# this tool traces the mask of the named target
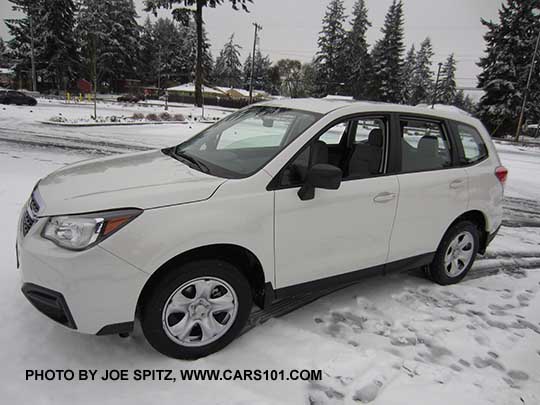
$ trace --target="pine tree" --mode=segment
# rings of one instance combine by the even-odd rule
[[[271,83],[269,75],[270,71],[270,67],[272,63],[268,55],[263,56],[258,48],[255,53],[255,59],[253,76],[254,78],[253,83],[254,89],[263,90],[269,92],[271,91]],[[249,86],[251,75],[251,53],[246,59],[243,68],[244,86],[247,90]]]
[[[79,11],[77,18],[77,31],[80,38],[83,60],[87,72],[94,58],[97,65],[97,84],[107,82],[109,90],[116,90],[118,80],[135,77],[139,47],[139,27],[136,20],[137,16],[134,5],[133,0],[103,0],[98,2],[93,0],[80,0]],[[95,58],[89,57],[95,54]]]
[[[392,102],[400,102],[402,97],[402,84],[399,79],[402,70],[404,46],[403,41],[404,36],[403,29],[403,6],[401,0],[393,0],[385,19],[384,25],[382,29],[383,37],[376,43],[372,52],[373,74],[373,78],[371,82],[371,98],[381,101]]]
[[[316,90],[317,84],[316,86],[317,74],[316,68],[314,62],[308,63],[303,63],[301,73],[302,81],[302,85],[299,91],[299,97],[315,97],[317,88]]]
[[[242,84],[242,65],[240,61],[240,52],[241,46],[234,43],[234,34],[232,34],[228,41],[224,46],[216,60],[214,74],[216,83],[223,86],[234,87],[240,87]]]
[[[317,95],[322,96],[328,94],[342,94],[344,90],[345,71],[344,52],[346,36],[346,32],[344,26],[346,19],[343,0],[331,0],[328,6],[324,17],[322,21],[323,27],[319,35],[318,44],[318,51],[315,60],[315,64],[317,72]]]
[[[54,88],[59,89],[66,89],[71,81],[76,78],[78,68],[80,63],[78,55],[78,46],[76,42],[74,33],[75,21],[75,5],[73,0],[48,0],[38,11],[39,15],[36,24],[38,51],[36,56],[39,62],[40,75],[47,81],[53,83]]]
[[[402,69],[401,75],[402,91],[401,98],[401,102],[405,104],[412,104],[413,90],[413,81],[412,79],[414,75],[416,67],[416,52],[414,43],[409,50],[405,59]]]
[[[350,89],[352,94],[355,99],[364,99],[368,97],[368,83],[370,82],[371,68],[371,62],[368,48],[369,48],[366,37],[367,31],[371,24],[368,19],[368,11],[364,0],[357,0],[353,7],[351,29],[347,35],[345,46],[345,55],[342,59],[346,64],[346,78],[347,88]]]
[[[204,36],[203,7],[209,7],[214,8],[222,3],[226,0],[145,0],[146,11],[153,11],[155,14],[158,8],[172,9],[173,18],[183,23],[183,25],[188,25],[193,16],[196,28],[196,56],[195,79],[195,104],[200,107],[202,104],[202,87],[204,78],[205,58],[208,70],[208,62],[212,60],[208,58],[209,52],[205,52],[205,40]],[[229,0],[234,10],[238,10],[240,6],[243,10],[248,11],[247,6],[247,2],[252,2],[252,0]],[[180,8],[174,8],[174,4],[179,4]],[[191,7],[195,5],[195,10],[185,7]]]
[[[431,42],[428,36],[421,44],[421,46],[416,56],[416,63],[414,73],[412,77],[412,95],[410,104],[415,105],[421,103],[429,103],[432,99],[434,83],[433,84],[432,62],[433,52]]]
[[[25,14],[22,18],[4,20],[10,34],[11,38],[8,43],[11,58],[16,61],[14,68],[19,79],[26,78],[30,83],[32,80],[30,72],[31,70],[31,39],[33,34],[35,48],[34,55],[38,53],[37,49],[40,43],[38,39],[40,35],[35,24],[39,19],[43,4],[43,0],[8,0],[13,4],[12,8]]]
[[[285,59],[281,59],[276,63],[281,79],[281,94],[285,96],[293,98],[300,97],[302,85],[302,63],[297,60]]]
[[[486,56],[482,58],[478,64],[482,71],[479,77],[478,87],[486,92],[479,102],[479,115],[483,122],[494,135],[504,135],[515,131],[523,100],[524,92],[537,36],[540,31],[540,18],[534,15],[540,8],[540,0],[509,0],[499,9],[499,22],[488,21],[481,19],[482,23],[488,30],[484,36],[486,43]],[[528,103],[525,110],[526,118],[534,122],[540,120],[540,69],[537,64],[535,73],[532,78]]]
[[[2,38],[0,36],[0,67],[2,67],[5,65],[7,65],[7,50],[4,42]]]
[[[454,100],[449,104],[451,104],[471,114],[475,115],[477,111],[477,107],[469,95],[465,95],[463,90],[459,89],[456,93]]]
[[[438,87],[437,92],[437,102],[443,104],[451,105],[455,103],[456,100],[457,90],[455,75],[456,69],[456,62],[453,54],[448,56],[448,57],[441,70],[441,76]]]

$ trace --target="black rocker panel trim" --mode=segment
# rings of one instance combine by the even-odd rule
[[[321,290],[327,288],[337,286],[346,286],[357,282],[365,278],[378,275],[385,275],[391,272],[400,272],[409,270],[430,264],[433,260],[435,253],[431,253],[423,254],[381,265],[371,267],[342,274],[295,285],[285,287],[273,290],[274,299],[279,299],[313,291]],[[266,295],[270,292],[268,285],[266,289]]]

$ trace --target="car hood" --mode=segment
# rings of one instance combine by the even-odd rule
[[[225,180],[197,171],[157,150],[153,151],[89,160],[73,164],[52,173],[40,181],[37,190],[41,201],[40,216],[61,215],[124,208],[140,208],[145,209],[194,202],[208,199]]]

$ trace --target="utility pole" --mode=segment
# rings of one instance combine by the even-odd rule
[[[440,76],[441,70],[443,64],[440,61],[438,64],[438,69],[435,86],[434,89],[432,99],[432,107],[430,108],[434,109],[434,106],[437,100],[438,85]]]
[[[526,87],[523,98],[523,101],[518,122],[515,135],[515,141],[518,142],[520,133],[527,101],[530,84],[533,72],[536,59],[536,54],[537,54],[540,42],[540,30],[536,42],[535,49],[533,54],[531,63],[527,82]]]
[[[37,91],[36,71],[35,62],[35,55],[34,38],[34,34],[33,19],[31,7],[29,2],[28,9],[29,24],[30,32],[30,45],[31,51],[30,55],[31,59],[31,65],[32,85],[32,91]]]
[[[250,82],[249,91],[249,102],[251,105],[253,98],[253,88],[254,72],[255,56],[256,46],[257,40],[258,30],[262,30],[262,26],[256,23],[253,23],[254,27],[255,27],[254,32],[254,37],[253,48],[251,66]]]
[[[157,80],[158,96],[158,100],[159,100],[161,88],[161,44],[158,49],[158,76]]]

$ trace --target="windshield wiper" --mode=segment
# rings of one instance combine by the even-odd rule
[[[194,157],[183,152],[177,152],[174,147],[169,149],[165,149],[164,151],[167,155],[171,156],[176,159],[188,164],[188,166],[195,166],[199,170],[205,173],[209,173],[209,168],[203,163],[199,160]]]

